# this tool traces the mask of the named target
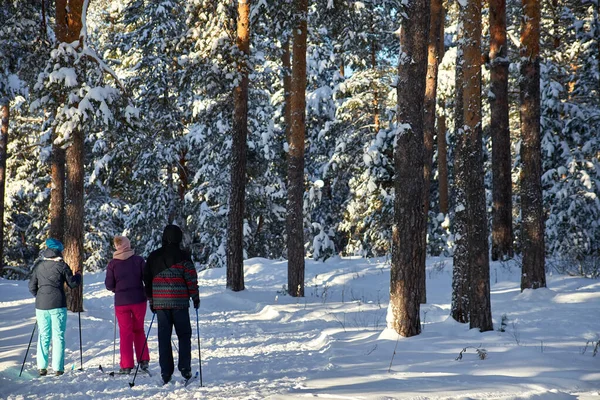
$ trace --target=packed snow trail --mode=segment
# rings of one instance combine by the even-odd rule
[[[183,379],[176,371],[171,382],[163,387],[158,364],[157,326],[152,326],[148,344],[151,352],[150,371],[153,376],[138,373],[134,387],[128,387],[134,374],[109,376],[98,371],[101,364],[105,371],[112,371],[114,320],[113,295],[104,288],[104,273],[86,274],[84,278],[84,308],[82,326],[84,371],[79,371],[79,338],[77,314],[70,313],[67,325],[66,371],[64,376],[38,377],[35,361],[36,335],[22,377],[18,376],[34,323],[34,302],[27,290],[27,282],[0,280],[0,398],[11,399],[262,399],[299,399],[310,397],[333,399],[575,399],[600,398],[600,358],[582,350],[588,340],[597,340],[600,328],[597,312],[600,307],[600,283],[596,280],[559,276],[549,278],[549,288],[519,293],[519,270],[492,262],[492,310],[496,330],[506,315],[504,333],[497,330],[482,334],[448,318],[450,303],[451,259],[428,260],[428,304],[422,306],[423,334],[405,340],[386,327],[389,279],[389,264],[370,260],[333,259],[323,263],[307,261],[305,298],[291,298],[281,288],[287,281],[286,262],[252,259],[245,262],[246,291],[234,293],[225,289],[225,269],[214,269],[198,273],[201,295],[200,322],[203,388],[195,378],[186,388]],[[198,353],[195,327],[192,336],[192,368],[198,370]],[[478,347],[486,349],[487,359],[480,360],[473,349]],[[189,309],[193,328],[197,320],[194,310]],[[461,361],[455,360],[461,350],[469,346]],[[145,330],[150,325],[151,313],[147,312]],[[399,346],[390,368],[396,341]]]

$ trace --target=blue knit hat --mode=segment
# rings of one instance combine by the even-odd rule
[[[52,238],[48,238],[45,243],[46,245],[49,249],[53,249],[58,251],[61,252],[64,250],[64,246],[63,245],[59,240]]]

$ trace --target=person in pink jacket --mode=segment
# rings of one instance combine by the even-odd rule
[[[148,368],[149,360],[149,350],[145,345],[144,322],[147,306],[147,299],[145,293],[143,281],[143,272],[145,265],[145,261],[142,257],[135,255],[128,238],[124,236],[115,236],[114,243],[116,250],[113,254],[113,259],[109,262],[106,272],[105,285],[107,289],[115,293],[114,299],[115,311],[119,326],[120,336],[120,373],[129,374],[134,367],[134,346],[137,361],[144,370]]]

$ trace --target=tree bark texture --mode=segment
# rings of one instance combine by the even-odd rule
[[[83,133],[78,129],[73,131],[71,144],[66,151],[66,188],[65,211],[64,252],[64,259],[74,272],[79,271],[83,272],[84,248],[83,244],[84,234],[84,142]],[[82,284],[76,288],[67,290],[67,307],[70,311],[77,312],[83,311]]]
[[[423,270],[421,261],[425,255],[426,249],[422,232],[424,228],[423,199],[423,106],[424,102],[427,67],[427,46],[428,42],[430,7],[429,0],[416,0],[409,3],[406,9],[407,17],[403,22],[400,34],[401,51],[398,70],[398,119],[399,129],[394,156],[395,182],[394,222],[392,230],[392,256],[390,294],[390,304],[393,315],[393,327],[401,336],[408,337],[421,333],[420,317],[421,285]]]
[[[467,216],[466,234],[469,265],[469,320],[471,328],[479,328],[481,332],[493,329],[490,297],[488,236],[483,163],[481,115],[482,115],[481,98],[481,0],[467,0],[463,23],[464,31],[464,78],[463,97],[464,137],[459,140],[464,142],[463,150],[466,152],[461,155],[464,159],[465,193],[465,204]]]
[[[66,178],[64,208],[64,225],[60,228],[59,222],[54,223],[56,229],[64,229],[64,259],[73,271],[83,271],[84,248],[83,244],[84,236],[84,133],[77,129],[71,134],[71,142],[66,151],[65,159],[66,167]],[[70,43],[78,41],[82,27],[82,17],[84,0],[56,0],[56,19],[57,23],[56,32],[58,41]],[[70,311],[77,312],[83,311],[83,287],[81,285],[74,289],[67,288],[67,307]],[[61,160],[60,154],[54,154],[57,171],[56,170],[56,184],[60,178]],[[60,196],[60,184],[53,188],[53,194]],[[51,213],[54,206],[59,207],[60,200],[56,199],[53,203],[51,198]]]
[[[288,291],[291,296],[304,296],[304,276],[305,270],[304,255],[303,212],[304,173],[305,127],[306,90],[307,78],[306,74],[307,26],[308,0],[296,0],[296,8],[297,20],[295,24],[293,36],[292,67],[290,98],[290,135],[288,143],[288,191],[286,224],[287,236],[288,266]]]
[[[7,98],[3,99],[0,99],[0,113],[1,117],[0,134],[0,274],[4,266],[4,219],[5,193],[6,171],[7,148],[8,142],[8,133],[10,113],[10,106]]]
[[[545,268],[544,218],[541,179],[542,170],[541,161],[540,116],[540,63],[539,59],[540,23],[540,7],[539,2],[532,0],[522,0],[523,14],[521,37],[521,55],[520,106],[521,132],[522,137],[521,152],[522,165],[520,190],[522,213],[522,243],[523,261],[521,283],[521,289],[546,287]]]
[[[49,216],[50,222],[49,236],[63,242],[64,238],[65,210],[64,206],[65,202],[65,151],[60,146],[52,143],[51,168],[51,184]],[[53,139],[56,139],[56,135],[53,135]]]
[[[250,52],[250,30],[249,26],[250,0],[238,0],[237,45],[241,58],[238,62],[238,72],[241,78],[240,83],[234,90],[234,116],[232,150],[231,181],[228,222],[227,263],[227,288],[236,291],[244,290],[243,245],[243,233],[246,171],[248,122],[248,88],[249,84],[247,58]]]
[[[445,115],[440,115],[437,120],[437,137],[438,163],[439,207],[442,214],[447,215],[449,210],[448,179],[447,143],[446,138],[446,119]]]
[[[511,157],[509,121],[508,86],[509,61],[507,57],[506,8],[506,0],[490,0],[489,6],[490,40],[490,85],[492,94],[489,98],[490,102],[490,133],[492,140],[492,174],[493,178],[492,203],[492,260],[505,260],[513,257],[512,200]]]
[[[442,0],[430,0],[430,26],[428,38],[428,49],[426,83],[424,105],[423,133],[424,137],[424,162],[423,205],[424,220],[423,231],[423,243],[426,243],[428,227],[428,220],[430,196],[430,189],[431,175],[433,163],[433,155],[435,131],[437,90],[438,68],[440,60],[440,44],[441,36],[440,25],[442,25],[442,19],[443,11]],[[424,252],[421,262],[423,272],[421,278],[421,303],[426,304],[426,252]]]
[[[288,143],[290,139],[291,125],[291,111],[290,104],[291,82],[291,72],[290,49],[289,39],[284,42],[283,47],[282,59],[283,71],[284,104],[284,120],[286,139]]]
[[[463,97],[464,75],[463,67],[464,59],[464,31],[462,23],[464,11],[461,7],[459,22],[456,69],[455,76],[455,124],[454,128],[456,140],[454,155],[454,187],[456,201],[453,225],[453,231],[455,238],[455,247],[453,261],[452,295],[451,316],[458,322],[465,323],[469,321],[469,265],[466,230],[467,222],[467,215],[465,206],[467,177],[464,157],[466,144],[464,132]]]
[[[71,43],[79,40],[82,27],[82,17],[84,0],[56,0],[56,36],[59,42]]]

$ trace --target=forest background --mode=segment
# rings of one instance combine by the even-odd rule
[[[429,51],[433,50],[437,77],[432,106],[419,101],[427,93],[415,93],[410,81],[401,79],[405,44],[400,27],[416,2],[385,0],[317,0],[308,2],[304,18],[299,18],[296,1],[258,0],[248,5],[248,49],[240,44],[240,2],[219,0],[110,1],[98,0],[80,2],[84,8],[81,36],[61,32],[60,10],[66,1],[4,0],[0,4],[0,95],[3,117],[1,149],[4,196],[1,275],[10,279],[25,279],[46,237],[53,232],[53,176],[61,150],[66,161],[65,219],[59,229],[71,235],[73,181],[83,189],[81,260],[86,271],[103,270],[111,257],[113,236],[126,233],[139,254],[145,255],[160,245],[161,230],[168,222],[182,226],[195,262],[205,268],[226,266],[234,152],[239,87],[247,83],[247,138],[242,237],[243,257],[289,258],[286,224],[293,215],[288,202],[290,138],[289,107],[295,44],[294,25],[306,20],[306,98],[301,202],[302,254],[320,261],[336,255],[378,257],[392,254],[394,206],[403,194],[402,170],[395,166],[396,139],[402,136],[401,105],[412,102],[424,110],[424,138],[424,206],[427,217],[426,253],[451,257],[460,251],[461,212],[465,210],[463,181],[482,181],[485,206],[485,240],[490,240],[493,260],[524,256],[522,196],[524,159],[523,87],[524,46],[521,35],[525,2],[505,2],[505,41],[498,46],[493,19],[499,5],[491,1],[475,12],[480,17],[479,42],[465,41],[465,10],[475,2],[446,1],[420,17],[439,16],[438,30],[430,29]],[[598,1],[552,0],[539,2],[539,102],[532,115],[539,115],[539,177],[543,198],[544,241],[545,269],[596,277],[600,274],[600,201],[597,196],[600,174],[600,22]],[[506,104],[507,123],[503,131],[508,158],[504,204],[501,210],[494,191],[495,168],[493,143],[497,126],[493,109],[500,102]],[[464,140],[462,91],[474,87],[481,107],[474,143],[480,165],[460,164]],[[493,85],[495,67],[505,68],[507,87],[501,96]],[[461,71],[480,69],[481,85],[461,82]],[[511,230],[501,243],[502,227],[494,225],[500,211],[509,209],[503,226]],[[74,167],[69,163],[79,139],[83,165]],[[467,48],[474,43],[479,57],[469,58]],[[475,174],[460,178],[461,168]]]

